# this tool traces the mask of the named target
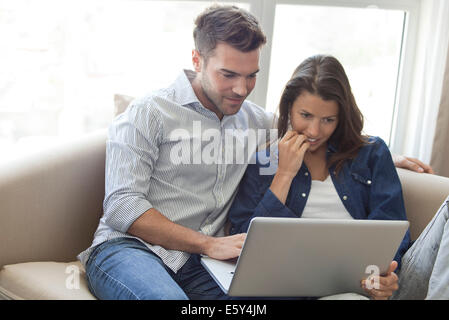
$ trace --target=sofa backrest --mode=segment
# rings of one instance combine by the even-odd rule
[[[435,214],[444,201],[449,195],[449,178],[436,175],[418,173],[408,170],[398,168],[397,170],[401,181],[406,210],[407,218],[410,222],[410,231],[412,240],[416,240],[426,226]]]
[[[0,265],[32,261],[74,261],[78,253],[90,246],[101,215],[104,193],[105,151],[106,129],[87,135],[74,142],[0,168]],[[408,219],[411,223],[411,233],[413,240],[417,237],[433,216],[443,201],[449,194],[449,178],[432,175],[415,173],[407,170],[398,169],[403,188]]]
[[[101,130],[69,143],[7,165],[0,166],[0,266],[7,264],[32,261],[74,261],[77,254],[89,246],[92,241],[92,237],[102,213],[102,203],[104,195],[104,174],[106,130]]]

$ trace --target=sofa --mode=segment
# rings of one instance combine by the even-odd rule
[[[83,267],[76,259],[77,254],[90,246],[101,214],[104,193],[105,145],[107,130],[100,130],[64,144],[41,152],[20,160],[0,166],[0,299],[66,300],[84,300],[95,299],[88,289]],[[435,175],[417,173],[402,169],[397,169],[401,180],[412,239],[416,239],[449,194],[449,178]]]

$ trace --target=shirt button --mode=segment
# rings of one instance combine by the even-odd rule
[[[308,176],[310,174],[307,172],[306,171],[305,176]]]
[[[345,195],[344,197],[343,195],[343,200],[347,200],[348,197]]]
[[[302,193],[302,197],[305,198],[306,197],[306,193]]]
[[[367,184],[369,185],[373,182],[371,180],[367,180]]]

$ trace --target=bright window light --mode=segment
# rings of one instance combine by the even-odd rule
[[[400,58],[405,15],[405,11],[368,8],[328,7],[320,6],[288,5],[277,5],[276,8],[267,97],[267,110],[276,111],[279,100],[283,87],[290,77],[294,69],[307,57],[317,54],[330,54],[336,57],[343,65],[347,73],[358,105],[365,117],[365,133],[380,136],[388,143],[390,139]]]
[[[113,117],[113,96],[117,93],[135,96],[168,86],[183,68],[192,68],[191,51],[194,47],[193,36],[194,18],[214,1],[75,0],[74,0],[1,0],[0,5],[0,112],[0,148],[2,152],[1,162],[45,147],[94,130],[107,127]],[[249,4],[243,2],[236,5],[249,9]]]

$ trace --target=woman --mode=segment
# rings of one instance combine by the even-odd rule
[[[243,178],[229,215],[232,226],[231,233],[243,233],[247,231],[251,219],[258,216],[289,217],[395,220],[406,220],[405,209],[400,182],[388,148],[381,138],[362,135],[363,117],[354,99],[348,79],[342,66],[335,57],[318,55],[306,59],[294,72],[283,92],[279,106],[278,135],[283,138],[276,144],[257,154],[256,164],[250,164]],[[398,278],[394,271],[409,247],[410,237],[407,232],[386,275],[379,278],[380,285],[379,289],[365,289],[372,298],[389,298],[398,287]],[[268,167],[276,169],[267,173]],[[364,280],[361,285],[366,288]]]

